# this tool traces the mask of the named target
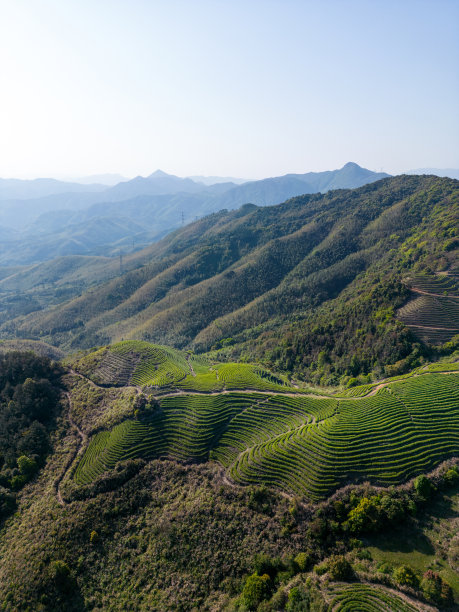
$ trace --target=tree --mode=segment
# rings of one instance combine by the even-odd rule
[[[438,573],[429,570],[425,572],[421,581],[420,587],[423,593],[428,600],[434,603],[446,605],[451,604],[453,599],[452,590],[449,584],[444,581]]]
[[[0,520],[10,515],[14,510],[16,506],[15,496],[9,492],[6,488],[0,486]]]
[[[18,458],[17,463],[20,473],[28,478],[29,478],[36,472],[38,468],[37,464],[35,460],[31,459],[24,455],[23,455]]]
[[[394,570],[393,575],[394,580],[400,584],[416,588],[419,586],[419,581],[418,577],[415,572],[411,567],[406,565],[403,565],[398,567]]]
[[[242,593],[242,600],[244,605],[250,610],[255,610],[261,601],[269,596],[269,590],[270,577],[266,574],[259,576],[256,572],[254,574],[248,577],[245,583]]]
[[[371,497],[363,497],[359,502],[357,506],[349,512],[348,525],[351,532],[356,533],[367,531],[375,531],[380,525],[381,512],[378,495]]]
[[[299,552],[301,553],[298,553],[294,560],[296,564],[301,572],[306,572],[307,568],[310,563],[310,557],[308,553],[304,552]]]

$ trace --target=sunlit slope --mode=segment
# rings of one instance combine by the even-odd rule
[[[227,364],[213,364],[199,356],[172,348],[141,341],[124,341],[113,345],[104,347],[87,355],[74,364],[76,370],[97,384],[104,386],[123,386],[127,385],[150,388],[156,392],[166,393],[171,390],[178,389],[200,392],[220,391],[224,389],[249,389],[296,392],[297,390],[281,377],[275,375],[258,365],[233,363]]]
[[[261,208],[248,204],[235,211],[222,211],[179,229],[145,251],[125,258],[119,275],[59,305],[9,318],[0,327],[3,337],[17,336],[43,340],[69,350],[131,339],[151,340],[173,346],[201,351],[246,346],[255,360],[264,360],[268,351],[274,351],[279,368],[310,374],[320,352],[339,345],[357,349],[361,372],[368,373],[376,364],[385,365],[405,358],[414,350],[412,334],[393,314],[409,299],[409,291],[401,281],[409,274],[427,269],[440,270],[453,264],[455,259],[459,186],[457,181],[432,177],[401,176],[385,179],[358,189],[300,196],[276,206]],[[338,374],[360,374],[347,371],[350,357],[347,351],[333,349],[329,356]],[[370,333],[375,337],[368,345],[364,342]],[[380,321],[381,313],[387,313],[387,320]]]
[[[158,403],[108,430],[97,433],[91,440],[73,475],[78,484],[88,483],[121,460],[138,457],[167,457],[183,461],[201,461],[214,460],[223,465],[231,479],[240,484],[263,484],[312,499],[322,499],[346,483],[368,480],[381,485],[397,484],[432,468],[445,458],[459,453],[459,372],[424,373],[371,390],[369,395],[353,398],[315,396],[303,393],[233,391],[209,394],[176,391],[159,398]]]

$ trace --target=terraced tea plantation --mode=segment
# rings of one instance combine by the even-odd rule
[[[167,347],[140,341],[124,341],[92,352],[74,364],[75,369],[97,384],[108,386],[117,386],[132,385],[166,391],[178,389],[207,392],[229,389],[248,389],[295,392],[295,388],[285,380],[256,365],[234,363],[213,365],[203,358]]]
[[[242,485],[262,483],[313,500],[323,499],[339,487],[351,482],[369,481],[386,486],[400,483],[420,473],[430,470],[447,457],[459,454],[459,373],[451,368],[451,372],[424,372],[375,386],[368,385],[358,390],[355,397],[315,396],[287,386],[281,379],[244,363],[237,368],[230,364],[211,366],[190,356],[179,359],[175,350],[168,353],[150,344],[151,357],[159,367],[147,369],[143,360],[139,360],[131,377],[133,381],[174,381],[175,388],[158,389],[158,401],[107,431],[94,435],[74,472],[75,482],[87,484],[120,461],[132,458],[170,458],[185,462],[216,461],[224,467],[229,478]],[[205,394],[202,387],[198,392],[186,389],[185,383],[200,377],[208,381],[208,388],[213,389],[214,373],[216,382],[227,387],[224,391]],[[173,363],[172,375],[164,374],[167,360]],[[116,348],[120,355],[130,345],[126,343]],[[258,384],[261,380],[259,391],[249,390]]]
[[[380,586],[357,583],[355,584],[348,584],[334,585],[330,588],[332,600],[328,608],[329,612],[417,612],[422,609],[413,601],[405,599],[386,588]]]
[[[411,328],[414,334],[424,342],[436,345],[450,341],[455,335],[459,334],[459,285],[457,276],[452,274],[435,276],[421,275],[414,275],[406,279],[407,284],[413,292],[413,299],[400,309],[397,316],[404,323]]]

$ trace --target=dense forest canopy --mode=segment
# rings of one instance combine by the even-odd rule
[[[59,405],[60,394],[58,386],[62,369],[45,357],[41,357],[29,352],[11,352],[0,356],[0,483],[2,491],[4,511],[9,509],[14,498],[8,491],[15,491],[21,488],[35,473],[43,465],[47,455],[51,451],[50,433],[54,425]]]

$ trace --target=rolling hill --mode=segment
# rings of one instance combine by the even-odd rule
[[[399,484],[420,473],[430,470],[443,460],[459,453],[459,365],[454,363],[418,371],[392,382],[368,385],[349,396],[295,388],[286,381],[256,365],[246,364],[217,364],[165,347],[132,341],[106,347],[70,364],[77,374],[73,382],[76,396],[84,395],[84,388],[99,386],[101,398],[106,387],[123,386],[135,394],[137,387],[157,398],[155,403],[135,412],[135,402],[127,412],[115,414],[109,402],[102,401],[106,409],[92,407],[92,421],[76,409],[72,417],[90,440],[80,460],[74,466],[73,479],[79,484],[89,484],[120,461],[137,458],[168,458],[183,461],[216,461],[224,467],[228,477],[240,484],[264,484],[304,498],[316,500],[328,497],[338,488],[353,482],[366,481],[385,486]]]

